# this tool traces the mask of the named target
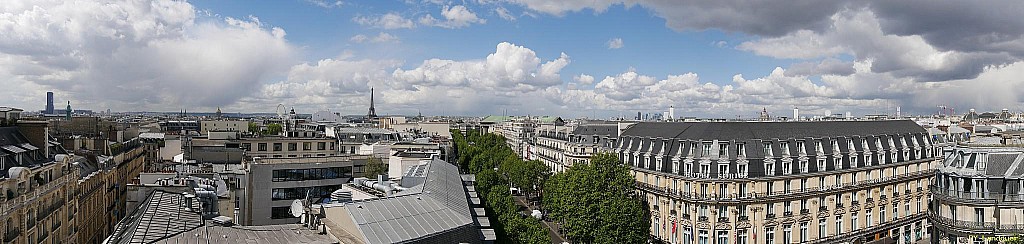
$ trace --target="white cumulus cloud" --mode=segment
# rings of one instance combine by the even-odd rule
[[[624,44],[622,39],[620,38],[612,38],[614,39],[610,39],[606,44],[609,50],[610,49],[618,49],[624,47]]]

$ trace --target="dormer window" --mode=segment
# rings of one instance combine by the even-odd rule
[[[848,146],[848,152],[853,153],[856,151],[855,148],[854,143],[852,138],[847,138]]]
[[[695,151],[697,147],[697,143],[696,142],[692,142],[690,146],[689,155],[690,157],[694,157],[695,155]]]
[[[805,145],[803,141],[798,141],[796,142],[798,153],[798,154],[802,155],[806,153]]]
[[[832,139],[831,141],[832,151],[834,154],[838,154],[841,151],[839,145],[838,141],[836,139]]]
[[[707,157],[711,155],[712,148],[712,144],[709,142],[707,143],[703,143],[702,153],[701,156],[703,157]]]
[[[719,157],[724,158],[728,157],[728,143],[720,143],[719,146]]]
[[[745,157],[745,148],[744,144],[740,143],[736,144],[736,155],[739,157]]]
[[[769,142],[764,142],[764,155],[768,157],[774,156],[771,147],[771,143]]]
[[[790,150],[788,142],[781,142],[780,147],[784,156],[785,154],[786,156],[790,155]]]
[[[822,142],[820,140],[816,140],[815,143],[815,149],[817,154],[823,154],[824,152]]]

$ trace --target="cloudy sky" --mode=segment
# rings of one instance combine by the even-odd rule
[[[932,114],[940,104],[962,111],[969,109],[1023,111],[1024,81],[1024,1],[767,1],[573,0],[357,1],[316,0],[248,1],[22,0],[0,3],[0,105],[36,110],[44,108],[46,91],[54,91],[59,104],[71,100],[76,108],[123,111],[211,111],[220,106],[224,111],[272,112],[278,103],[306,113],[324,109],[351,114],[365,113],[371,86],[375,88],[378,114],[484,115],[489,114],[551,114],[569,117],[606,117],[662,111],[673,105],[680,115],[723,118],[753,117],[763,108],[782,117],[798,106],[806,114],[842,113],[865,114],[893,113],[898,105],[905,113]]]

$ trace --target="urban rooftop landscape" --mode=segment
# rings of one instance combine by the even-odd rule
[[[0,183],[0,234],[4,243],[26,244],[89,243],[303,243],[336,244],[419,243],[556,243],[784,244],[799,243],[888,244],[1024,244],[1024,17],[1024,1],[599,1],[585,0],[409,1],[289,0],[276,1],[204,0],[105,0],[71,1],[15,0],[0,4]]]

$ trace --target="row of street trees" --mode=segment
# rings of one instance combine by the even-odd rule
[[[459,131],[453,131],[460,167],[465,171],[476,174],[477,191],[488,196],[487,202],[506,202],[502,196],[491,199],[490,195],[508,195],[507,187],[514,186],[521,189],[526,196],[541,196],[541,202],[549,217],[561,225],[566,238],[574,243],[645,243],[648,239],[650,218],[646,203],[633,190],[634,180],[628,167],[620,163],[616,155],[604,153],[593,155],[590,164],[577,164],[563,172],[552,175],[547,167],[539,161],[534,160],[526,161],[520,160],[508,146],[502,136],[469,131],[464,138]]]
[[[628,167],[620,163],[615,155],[604,153],[592,155],[591,164],[576,164],[564,171],[552,176],[545,182],[543,204],[550,216],[563,226],[566,239],[576,243],[647,243],[649,227],[649,211],[642,199],[635,195],[633,188],[634,180],[630,175]]]
[[[460,170],[476,174],[476,190],[483,199],[491,221],[497,233],[499,243],[551,243],[550,237],[539,221],[523,214],[510,193],[510,186],[516,186],[529,196],[537,193],[536,186],[541,186],[548,169],[541,163],[537,161],[524,161],[518,158],[506,144],[503,137],[491,134],[481,134],[476,131],[468,131],[466,136],[462,135],[461,131],[456,130],[452,132]]]

